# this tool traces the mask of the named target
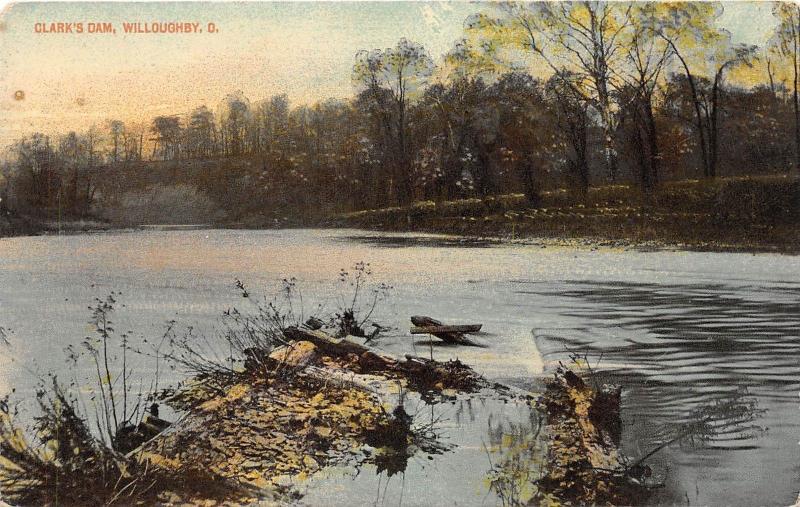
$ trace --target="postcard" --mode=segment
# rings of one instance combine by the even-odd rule
[[[800,386],[800,4],[789,1],[540,1],[365,1],[346,2],[10,2],[0,10],[0,505],[182,505],[432,506],[617,505],[790,506],[800,502],[798,398]]]

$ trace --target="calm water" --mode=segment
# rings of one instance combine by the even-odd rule
[[[704,505],[791,505],[800,490],[800,330],[800,256],[572,249],[468,241],[427,235],[377,234],[354,231],[295,231],[154,230],[94,235],[0,239],[0,327],[6,328],[12,345],[0,360],[0,393],[15,387],[20,398],[31,393],[36,372],[54,371],[64,378],[85,372],[65,369],[63,348],[89,334],[87,305],[112,291],[119,292],[115,329],[131,332],[137,340],[158,338],[170,318],[212,336],[220,312],[232,306],[246,310],[248,302],[237,295],[235,280],[243,280],[252,293],[271,296],[279,291],[282,278],[296,276],[307,314],[320,303],[327,312],[335,310],[345,288],[337,280],[338,271],[362,260],[371,263],[375,281],[393,285],[390,297],[376,312],[375,320],[397,329],[380,342],[388,352],[460,358],[491,378],[522,386],[576,349],[587,353],[603,374],[624,385],[624,450],[635,456],[656,446],[664,425],[683,422],[691,410],[742,388],[766,410],[757,423],[768,431],[746,440],[725,434],[702,446],[673,446],[653,460],[656,473],[666,484],[651,498],[653,503]],[[425,314],[447,321],[482,322],[485,333],[477,338],[486,348],[435,347],[407,335],[408,315]],[[496,499],[472,492],[452,502],[494,505]],[[355,501],[394,504],[398,496],[385,493]],[[415,487],[395,481],[394,487],[405,488],[405,505],[426,502],[408,492]],[[443,472],[426,467],[410,470],[421,478]],[[330,499],[345,502],[348,479],[337,485],[346,493]],[[136,371],[146,373],[150,363],[141,363]],[[473,426],[491,425],[478,417]]]

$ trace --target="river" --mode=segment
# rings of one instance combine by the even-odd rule
[[[720,435],[701,445],[673,445],[652,459],[654,474],[665,483],[650,499],[651,503],[703,505],[789,505],[796,501],[800,487],[800,397],[800,256],[577,248],[488,242],[432,235],[374,233],[354,230],[151,230],[65,236],[0,238],[0,323],[11,343],[0,360],[0,393],[16,388],[16,398],[31,398],[36,375],[51,371],[62,377],[89,375],[66,365],[63,349],[91,334],[89,305],[112,292],[116,293],[115,330],[151,342],[162,334],[168,319],[199,334],[214,335],[221,312],[234,306],[246,312],[254,297],[279,294],[283,278],[296,277],[306,316],[319,305],[331,312],[352,289],[339,281],[339,273],[360,261],[369,263],[373,281],[391,285],[388,298],[379,305],[373,319],[394,329],[378,343],[388,352],[459,358],[490,378],[523,387],[574,351],[587,354],[590,364],[606,378],[623,385],[624,450],[635,457],[656,446],[665,425],[682,423],[694,410],[740,390],[764,411],[755,422],[766,430],[747,435]],[[427,314],[445,321],[483,323],[483,333],[476,338],[485,348],[435,346],[407,335],[408,315]],[[234,283],[240,279],[253,295],[244,300]],[[149,373],[149,363],[134,364],[139,374]],[[170,372],[162,381],[177,380],[177,372]]]

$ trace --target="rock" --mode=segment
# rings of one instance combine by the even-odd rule
[[[319,357],[316,345],[308,341],[301,341],[297,342],[293,342],[288,345],[277,348],[269,354],[269,359],[285,365],[296,367],[303,367],[307,365],[315,363]]]
[[[325,324],[323,321],[318,318],[314,317],[310,317],[305,323],[305,324],[309,329],[314,330],[318,330],[322,328]]]

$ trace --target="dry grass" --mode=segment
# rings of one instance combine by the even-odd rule
[[[195,499],[252,498],[253,494],[239,485],[221,480],[194,466],[172,468],[150,461],[144,454],[124,455],[115,451],[93,436],[85,420],[80,417],[75,407],[75,401],[69,398],[54,378],[52,388],[39,394],[40,412],[36,419],[34,435],[31,439],[15,424],[7,403],[0,405],[0,492],[4,499],[16,505],[121,505],[166,503],[178,499],[189,502]]]
[[[649,242],[701,249],[726,250],[738,249],[796,251],[800,248],[800,179],[787,176],[766,176],[755,178],[733,178],[666,182],[653,194],[645,195],[635,187],[624,185],[596,187],[583,196],[560,190],[542,192],[539,206],[533,209],[521,194],[435,203],[426,201],[406,207],[363,211],[335,216],[328,225],[387,230],[405,230],[459,234],[488,237],[589,238],[640,244]]]

